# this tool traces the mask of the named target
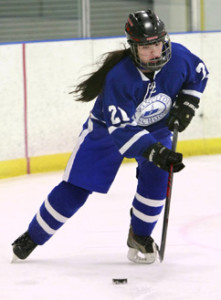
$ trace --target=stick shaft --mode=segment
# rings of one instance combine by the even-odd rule
[[[166,242],[167,232],[168,227],[169,215],[171,199],[172,192],[173,178],[173,165],[171,164],[168,178],[167,189],[166,199],[165,206],[164,214],[162,231],[161,242],[159,252],[159,257],[161,262],[162,262],[164,258]],[[177,142],[178,138],[178,128],[179,124],[180,123],[176,122],[175,123],[173,134],[172,149],[174,151],[176,151]]]

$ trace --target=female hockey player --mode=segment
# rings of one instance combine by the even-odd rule
[[[75,92],[79,95],[78,101],[90,101],[96,98],[94,106],[85,124],[65,170],[63,180],[50,193],[29,225],[28,230],[13,243],[13,252],[17,258],[24,259],[32,252],[37,245],[43,245],[86,201],[89,195],[93,192],[107,193],[114,179],[124,157],[137,159],[137,189],[132,204],[130,226],[127,244],[129,248],[128,259],[136,263],[153,263],[157,256],[157,246],[151,236],[165,202],[169,166],[173,164],[175,173],[183,169],[182,154],[175,152],[171,150],[171,132],[174,128],[174,122],[178,119],[180,132],[184,130],[190,123],[199,105],[199,101],[207,82],[208,71],[203,61],[181,45],[176,43],[171,43],[163,22],[150,10],[130,14],[125,26],[126,35],[129,48],[109,53],[102,66],[87,79],[78,85]]]

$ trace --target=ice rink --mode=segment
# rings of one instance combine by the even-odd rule
[[[136,188],[135,170],[136,163],[123,164],[108,194],[93,194],[81,210],[64,225],[49,242],[35,250],[27,260],[11,263],[12,256],[11,243],[21,234],[25,231],[32,218],[52,188],[61,180],[63,172],[30,175],[0,180],[0,229],[1,233],[0,246],[0,300],[33,300],[37,299],[58,300],[79,300],[83,299],[120,300],[220,300],[221,296],[221,185],[221,155],[194,157],[184,159],[186,167],[182,172],[174,175],[174,183],[173,188],[165,257],[163,263],[157,263],[150,265],[137,265],[130,262],[126,259],[127,249],[126,243],[129,225],[129,211]],[[162,223],[162,217],[154,231],[153,236],[156,242],[160,242]],[[112,278],[127,278],[129,283],[122,285],[112,285]]]

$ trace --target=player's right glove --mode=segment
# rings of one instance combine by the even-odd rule
[[[152,145],[144,151],[143,156],[153,163],[158,167],[168,172],[170,171],[170,165],[173,164],[173,172],[178,172],[182,170],[185,166],[182,162],[183,157],[181,153],[175,152],[167,148],[160,143],[159,142]]]

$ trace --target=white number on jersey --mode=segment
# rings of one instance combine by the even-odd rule
[[[108,111],[111,112],[111,120],[112,124],[116,125],[117,124],[121,122],[121,120],[118,116],[117,118],[116,115],[117,111],[119,111],[121,115],[122,121],[126,122],[130,121],[129,116],[128,118],[127,114],[122,108],[114,106],[115,105],[111,105],[108,107]]]
[[[201,79],[204,80],[207,76],[207,74],[205,66],[201,61],[196,68],[196,72],[198,73],[202,73],[200,72],[202,71],[203,78]]]

